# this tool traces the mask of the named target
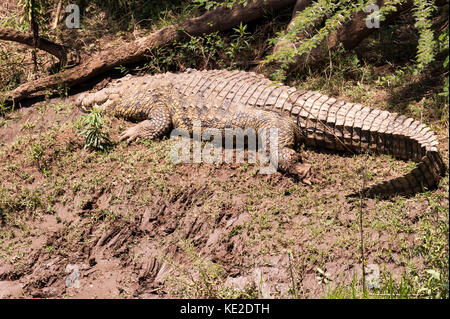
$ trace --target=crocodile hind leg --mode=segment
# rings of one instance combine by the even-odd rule
[[[286,117],[281,120],[276,118],[271,118],[269,122],[263,124],[261,133],[260,131],[261,142],[265,147],[265,151],[269,158],[271,164],[277,169],[281,171],[295,176],[307,184],[310,184],[309,178],[311,173],[311,165],[302,162],[302,157],[295,149],[299,143],[299,134],[297,126],[290,120],[292,119]],[[275,141],[276,141],[277,152],[273,152],[274,146],[269,145]]]
[[[307,184],[311,184],[309,179],[311,172],[311,164],[303,163],[300,154],[290,148],[284,147],[278,150],[278,155],[279,159],[278,160],[279,170],[283,171],[293,175],[297,177]]]
[[[121,141],[125,140],[129,143],[138,138],[147,138],[151,139],[162,136],[169,132],[172,127],[172,123],[170,114],[169,110],[165,107],[158,107],[151,109],[147,119],[128,129],[119,137]]]

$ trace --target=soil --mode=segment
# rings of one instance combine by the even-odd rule
[[[411,165],[385,156],[370,156],[333,153],[312,149],[303,150],[305,161],[313,165],[314,181],[313,185],[304,185],[283,174],[260,175],[256,164],[171,164],[167,156],[172,142],[166,138],[161,141],[139,141],[130,145],[116,144],[108,152],[96,152],[83,148],[83,138],[77,133],[76,122],[83,113],[69,105],[73,97],[66,100],[56,99],[11,112],[0,126],[0,174],[2,178],[2,207],[9,207],[7,216],[3,216],[0,240],[0,298],[136,298],[209,297],[319,298],[340,287],[348,287],[361,279],[361,258],[359,216],[363,214],[364,261],[379,266],[383,279],[390,275],[397,282],[412,269],[418,273],[426,268],[426,257],[419,253],[423,246],[422,224],[431,216],[436,220],[444,218],[429,199],[431,195],[439,201],[438,205],[448,209],[448,177],[437,190],[407,198],[397,197],[389,200],[365,199],[361,209],[358,200],[349,200],[345,195],[362,187],[362,169],[366,164],[370,183],[394,177],[410,169]],[[113,141],[117,141],[120,133],[131,124],[115,118],[106,119]],[[38,162],[32,155],[33,145],[40,142],[44,150]],[[441,137],[442,145],[448,145],[448,135]],[[448,148],[443,153],[448,160]],[[39,194],[39,200],[29,194]]]

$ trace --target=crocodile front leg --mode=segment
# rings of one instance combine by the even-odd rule
[[[125,140],[129,143],[138,138],[147,138],[151,139],[162,136],[169,132],[172,127],[171,115],[167,107],[160,106],[152,109],[151,110],[148,116],[148,119],[143,121],[136,125],[126,130],[120,137],[121,141]]]

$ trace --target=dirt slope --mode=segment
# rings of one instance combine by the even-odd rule
[[[291,297],[314,298],[336,295],[353,284],[358,288],[361,275],[360,229],[359,224],[360,205],[345,198],[345,194],[362,188],[361,172],[365,162],[371,183],[401,174],[412,165],[384,156],[355,156],[304,149],[305,161],[312,163],[317,181],[311,186],[300,184],[279,173],[269,176],[258,175],[258,165],[248,164],[239,165],[173,164],[168,155],[173,142],[167,139],[160,141],[139,141],[131,145],[117,144],[109,152],[94,152],[83,149],[83,138],[77,134],[77,121],[82,113],[70,106],[70,101],[54,100],[15,111],[0,120],[0,175],[2,182],[0,193],[0,298],[156,298],[179,297]],[[397,197],[390,200],[365,199],[362,209],[366,264],[377,264],[380,270],[380,286],[383,290],[391,275],[396,285],[402,280],[422,280],[426,270],[438,267],[430,249],[442,242],[439,253],[448,254],[448,175],[436,190],[409,198]],[[131,124],[121,120],[106,118],[113,141]],[[442,139],[444,156],[448,162],[448,133]]]

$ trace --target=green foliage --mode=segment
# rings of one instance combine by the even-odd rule
[[[246,6],[251,0],[227,0],[221,1],[201,0],[193,0],[194,5],[198,7],[203,7],[207,10],[213,9],[221,6],[225,6],[229,8],[230,8],[237,5],[242,5]]]
[[[425,264],[427,268],[426,273],[421,279],[422,285],[419,292],[428,298],[449,298],[449,260],[448,256],[449,246],[449,222],[449,213],[448,208],[442,207],[441,203],[444,199],[430,194],[427,199],[429,204],[433,211],[433,216],[426,220],[422,226],[422,234],[420,252],[424,259]]]
[[[364,290],[362,287],[362,281],[354,274],[352,281],[350,286],[346,285],[339,285],[331,290],[329,285],[326,298],[331,299],[402,299],[417,298],[417,294],[414,293],[413,289],[409,283],[410,279],[406,276],[402,276],[399,283],[397,283],[393,280],[392,276],[389,272],[382,280],[379,288],[368,290],[369,289]]]
[[[328,36],[337,30],[343,24],[347,22],[356,14],[364,10],[371,4],[376,2],[372,0],[345,1],[331,0],[319,0],[312,3],[302,11],[293,19],[289,30],[279,32],[276,38],[272,39],[271,43],[275,45],[286,41],[296,45],[284,45],[276,52],[266,57],[263,63],[277,62],[280,67],[272,76],[276,80],[284,80],[288,64],[294,62],[295,57],[310,53],[313,49],[324,46],[325,41]],[[432,19],[436,11],[434,1],[420,0],[414,0],[414,16],[416,21],[414,26],[418,29],[420,36],[417,47],[417,64],[420,70],[434,60],[436,53],[436,40],[432,28]],[[382,22],[390,12],[397,10],[396,6],[407,2],[407,0],[387,0],[378,12],[374,12],[367,18],[371,18],[375,13]],[[298,40],[301,35],[301,41]]]
[[[114,68],[117,70],[119,70],[120,73],[124,76],[128,74],[129,73],[129,69],[128,68],[121,65]]]
[[[403,85],[406,83],[408,76],[415,75],[419,74],[418,73],[418,69],[414,66],[407,66],[403,67],[400,67],[395,70],[392,74],[388,74],[384,76],[380,76],[375,82],[377,85],[387,87],[394,87],[399,85]]]
[[[39,34],[45,34],[49,29],[49,22],[51,17],[50,13],[52,12],[57,0],[18,0],[18,6],[23,8],[22,15],[18,22],[18,28],[22,31],[32,31],[33,23],[39,30]]]
[[[237,28],[233,28],[233,31],[236,33],[230,36],[233,40],[230,44],[228,50],[227,48],[226,54],[230,56],[231,59],[234,59],[237,53],[249,47],[249,42],[245,39],[251,34],[245,30],[247,30],[247,25],[243,25],[241,22],[240,24]]]
[[[23,57],[8,51],[0,48],[0,70],[3,72],[0,72],[0,91],[8,91],[16,87],[21,83],[21,79],[24,75],[24,70],[16,66],[23,61]],[[4,109],[1,100],[0,102],[0,116],[3,112],[1,111]]]
[[[193,268],[186,269],[175,264],[170,265],[174,268],[176,275],[168,279],[168,285],[173,293],[181,297],[206,298],[219,298],[226,294],[220,289],[223,285],[224,269],[219,265],[202,256],[190,240],[180,240],[178,246],[179,249],[189,258]],[[194,272],[197,278],[196,281],[191,277]]]
[[[159,73],[186,68],[206,69],[221,68],[235,68],[240,63],[244,64],[249,60],[245,58],[250,54],[250,43],[252,39],[252,35],[248,30],[247,25],[240,24],[238,27],[232,29],[232,33],[227,37],[218,32],[211,33],[200,36],[192,36],[186,41],[174,41],[170,46],[158,47],[152,50],[150,61],[139,71],[147,69],[152,72]]]
[[[449,60],[449,56],[447,53],[447,57],[445,59],[443,63],[443,68],[447,69],[446,76],[446,80],[443,88],[443,92],[439,95],[445,96],[447,103],[449,103],[448,98],[449,100],[449,81],[448,72]],[[449,40],[449,28],[447,25],[447,29],[439,36],[439,42],[443,43],[443,44],[448,46]]]
[[[26,211],[32,214],[35,213],[36,210],[45,208],[44,200],[44,196],[41,189],[32,189],[25,187],[17,186],[12,187],[0,187],[0,224],[5,223],[11,222],[15,218],[14,214],[22,211]]]
[[[449,282],[444,280],[444,276],[440,272],[433,269],[427,269],[426,272],[428,278],[422,288],[418,289],[418,293],[428,298],[433,298],[442,299],[440,298],[449,299]]]
[[[1,100],[0,98],[0,116],[3,116],[14,109],[13,105],[8,105],[5,100]],[[1,124],[0,126],[1,128]]]
[[[419,32],[420,36],[418,41],[417,54],[417,63],[420,69],[427,65],[434,60],[435,53],[436,43],[434,35],[432,28],[432,24],[431,20],[436,9],[433,4],[434,1],[418,0],[414,0],[414,16],[416,20],[415,25]]]
[[[179,12],[189,11],[193,8],[190,4],[186,5],[186,1],[182,0],[153,1],[141,0],[81,0],[77,2],[80,6],[81,11],[83,16],[91,16],[98,10],[106,12],[109,18],[113,20],[115,25],[114,26],[122,30],[130,31],[138,25],[142,27],[147,27],[154,26],[156,22],[161,22],[173,25],[174,21],[169,21],[174,11]]]
[[[85,137],[84,148],[90,148],[96,150],[104,150],[111,145],[109,134],[105,131],[105,127],[103,123],[102,115],[103,111],[98,107],[94,106],[89,114],[81,116],[81,121],[79,125],[79,134]]]
[[[42,144],[37,142],[35,143],[33,143],[31,147],[31,159],[34,161],[40,166],[40,164],[45,152],[45,150]]]
[[[288,63],[292,61],[295,56],[308,53],[319,45],[330,33],[334,31],[353,14],[363,10],[366,7],[359,0],[356,4],[354,1],[339,1],[319,0],[307,7],[292,20],[291,28],[287,31],[282,31],[278,33],[278,37],[270,41],[275,44],[282,40],[286,40],[292,43],[296,42],[299,35],[308,30],[315,29],[317,24],[324,19],[326,19],[324,26],[320,28],[311,36],[304,39],[299,45],[294,47],[286,46],[275,54],[271,55],[266,58],[265,63],[275,61],[282,63]]]
[[[44,20],[42,15],[44,12],[44,5],[45,1],[39,0],[19,0],[18,5],[19,6],[23,6],[23,15],[20,22],[25,23],[34,20],[39,24],[42,24],[43,20]]]
[[[203,68],[207,65],[213,65],[217,67],[224,68],[225,66],[224,60],[220,53],[224,50],[225,42],[218,32],[214,32],[200,37],[190,37],[189,41],[184,42],[174,41],[171,46],[159,47],[154,49],[150,52],[151,57],[146,65],[138,70],[144,70],[148,69],[152,72],[159,73],[178,69],[182,66],[187,67]]]

